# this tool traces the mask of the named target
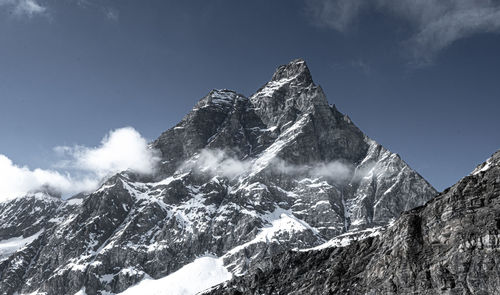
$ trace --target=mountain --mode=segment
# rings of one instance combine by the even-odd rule
[[[209,294],[471,294],[499,294],[500,284],[500,150],[471,174],[424,205],[403,213],[394,224],[389,227],[379,236],[369,237],[360,241],[351,241],[350,245],[343,247],[329,247],[321,250],[297,251],[289,251],[261,262],[261,267],[214,290]]]
[[[376,234],[405,211],[423,204],[438,193],[397,155],[389,151],[361,132],[348,117],[329,104],[320,86],[315,85],[305,61],[298,59],[278,68],[270,81],[249,98],[229,90],[214,90],[201,99],[179,124],[161,134],[150,146],[162,156],[156,174],[145,176],[126,170],[109,178],[95,191],[87,195],[76,205],[45,224],[33,241],[9,256],[0,265],[0,289],[5,294],[21,293],[72,294],[102,294],[119,293],[138,283],[134,288],[173,280],[189,270],[215,267],[218,271],[204,283],[198,282],[198,291],[234,276],[240,276],[261,268],[267,259],[292,249],[304,249],[321,246],[340,235],[364,236]],[[8,236],[26,238],[22,232]],[[169,282],[163,289],[174,288]],[[53,216],[49,209],[44,216]]]

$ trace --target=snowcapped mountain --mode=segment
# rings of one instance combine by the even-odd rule
[[[163,133],[150,146],[161,154],[161,162],[155,175],[142,175],[128,171],[117,174],[105,181],[100,188],[80,199],[65,201],[45,195],[29,196],[0,205],[0,238],[7,240],[12,238],[31,239],[14,253],[9,253],[0,264],[0,290],[6,294],[20,293],[59,294],[112,294],[122,292],[139,283],[128,291],[163,281],[172,282],[172,276],[179,276],[187,270],[213,266],[218,270],[199,287],[204,288],[257,269],[271,257],[292,249],[306,249],[319,246],[341,235],[364,235],[368,232],[377,232],[405,211],[423,204],[435,195],[436,191],[401,159],[362,133],[347,116],[328,103],[322,89],[314,83],[305,62],[299,59],[278,68],[270,81],[249,98],[229,90],[214,90],[200,100],[179,124]],[[166,295],[170,286],[164,285]],[[29,203],[15,205],[23,200]]]
[[[404,213],[380,235],[373,235],[357,241],[351,239],[344,244],[332,243],[328,246],[304,251],[288,251],[261,261],[260,268],[251,271],[247,274],[217,287],[206,294],[223,294],[499,294],[500,286],[500,151],[498,151],[471,174],[424,205]]]

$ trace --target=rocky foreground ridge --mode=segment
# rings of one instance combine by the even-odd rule
[[[500,294],[500,150],[493,156],[456,184],[425,204],[404,213],[383,234],[355,242],[345,247],[335,247],[314,251],[289,251],[261,262],[260,267],[243,276],[235,278],[231,281],[212,290],[209,294],[471,294]]]
[[[28,239],[28,244],[4,256],[0,262],[0,289],[3,294],[73,294],[80,291],[89,294],[117,294],[145,279],[159,279],[172,273],[201,256],[208,254],[218,257],[235,277],[261,269],[269,258],[281,253],[288,253],[275,259],[293,258],[288,250],[318,247],[340,235],[376,232],[399,216],[401,212],[421,205],[436,195],[436,190],[398,156],[381,146],[358,129],[348,117],[329,104],[320,86],[314,84],[309,70],[304,61],[299,59],[279,67],[270,81],[249,98],[229,90],[213,90],[198,102],[179,124],[161,134],[151,145],[162,157],[155,175],[141,175],[128,170],[108,178],[96,191],[65,201],[43,193],[0,205],[0,239]],[[19,206],[16,202],[34,202]]]

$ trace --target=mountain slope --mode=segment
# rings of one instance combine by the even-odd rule
[[[209,294],[499,294],[500,284],[500,150],[472,173],[425,205],[406,212],[380,236],[368,238],[345,247],[332,247],[317,251],[289,252],[274,257],[262,263],[260,268],[245,276],[237,278],[213,291]]]
[[[45,193],[40,192],[38,193],[30,193],[22,197],[0,203],[0,241],[18,236],[30,236],[38,232],[43,228],[48,226],[47,223],[50,223],[50,218],[54,216],[60,206],[63,202],[60,198],[54,197]]]
[[[157,279],[167,276],[207,253],[221,258],[226,268],[235,275],[241,275],[257,267],[264,259],[293,248],[308,248],[318,246],[341,234],[386,225],[403,211],[421,205],[435,195],[436,191],[397,155],[390,152],[362,133],[348,118],[328,103],[322,90],[313,81],[304,60],[295,60],[278,68],[270,81],[249,98],[228,90],[214,90],[200,100],[194,108],[179,124],[163,133],[150,145],[161,152],[161,162],[157,174],[145,176],[128,171],[112,176],[97,190],[86,196],[82,203],[52,226],[48,226],[30,245],[12,255],[0,267],[0,289],[9,294],[15,291],[22,293],[72,294],[83,290],[88,294],[107,292],[118,293],[145,279]]]

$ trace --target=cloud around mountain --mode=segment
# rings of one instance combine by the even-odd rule
[[[49,187],[66,196],[84,191],[90,191],[96,188],[102,179],[107,176],[127,169],[144,174],[149,174],[153,172],[159,159],[156,152],[148,146],[147,140],[141,136],[139,132],[130,126],[110,131],[95,148],[78,145],[74,146],[61,146],[54,148],[61,160],[55,164],[53,169],[31,169],[25,166],[16,165],[7,156],[0,154],[0,177],[2,181],[0,185],[0,201],[21,196],[27,192],[37,190],[43,187]]]
[[[241,160],[233,156],[229,152],[218,149],[203,149],[196,158],[189,160],[182,164],[181,169],[188,170],[192,170],[199,173],[207,173],[213,176],[219,176],[231,178],[237,177],[247,172],[252,171],[253,161],[245,159]],[[351,178],[354,173],[354,167],[341,161],[321,162],[310,165],[296,165],[279,158],[273,158],[269,164],[269,171],[280,174],[292,175],[307,175],[316,178],[322,177],[335,182],[342,182]]]
[[[159,159],[157,153],[149,147],[146,139],[142,137],[140,133],[131,127],[126,127],[111,131],[103,138],[100,145],[96,147],[89,147],[77,145],[72,147],[68,146],[58,146],[54,150],[62,156],[66,160],[59,162],[58,167],[87,171],[95,174],[99,177],[103,177],[110,174],[129,169],[139,173],[148,174],[153,172]]]
[[[147,140],[131,126],[109,131],[97,147],[89,147],[80,145],[68,146],[58,146],[54,148],[60,160],[53,165],[53,169],[30,169],[29,167],[16,165],[7,156],[0,154],[0,176],[4,181],[0,185],[0,201],[22,196],[28,192],[46,188],[50,188],[66,197],[84,191],[91,191],[97,188],[99,184],[105,178],[121,171],[129,170],[143,174],[150,174],[154,172],[160,159],[157,151],[149,147]],[[181,168],[211,175],[233,178],[252,170],[253,161],[247,160],[241,160],[226,151],[218,149],[203,149],[195,159],[182,164]],[[346,180],[353,176],[354,168],[339,161],[309,165],[295,165],[278,158],[274,158],[270,166],[272,172],[289,175],[307,175],[311,177],[320,177],[339,182]]]

